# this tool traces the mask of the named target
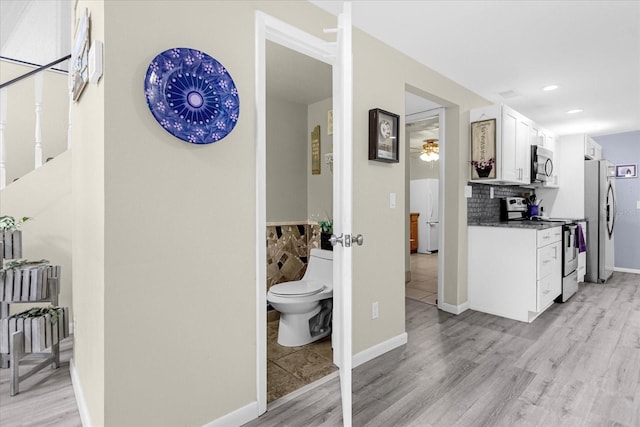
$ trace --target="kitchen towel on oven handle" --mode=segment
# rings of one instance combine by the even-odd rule
[[[587,250],[586,244],[582,228],[580,224],[577,225],[576,247],[578,247],[578,252],[581,253],[586,252]]]

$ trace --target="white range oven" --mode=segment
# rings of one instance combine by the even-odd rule
[[[563,237],[562,242],[563,246],[562,293],[556,300],[558,302],[566,302],[572,295],[576,293],[578,289],[577,272],[578,259],[577,230],[578,225],[575,223],[566,223],[562,225],[563,231]]]

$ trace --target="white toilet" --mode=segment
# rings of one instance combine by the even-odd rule
[[[311,249],[311,254],[306,272],[301,280],[282,283],[272,286],[267,293],[267,300],[273,308],[280,312],[278,339],[280,345],[289,347],[305,345],[325,337],[331,333],[333,282],[333,251],[319,249]]]

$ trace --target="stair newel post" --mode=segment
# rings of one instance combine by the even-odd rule
[[[4,89],[0,89],[0,189],[6,188],[6,138],[5,134],[7,109],[7,90],[3,88]]]
[[[40,73],[35,75],[35,168],[39,168],[43,164],[42,145],[41,115],[42,107],[43,75]]]

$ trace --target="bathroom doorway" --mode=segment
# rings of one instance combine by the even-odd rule
[[[266,180],[267,290],[277,284],[300,280],[305,273],[309,260],[310,250],[321,246],[321,232],[317,222],[331,220],[333,209],[333,131],[331,127],[332,95],[332,69],[330,65],[276,43],[266,40]],[[272,409],[273,403],[295,391],[337,372],[334,360],[331,335],[314,342],[300,346],[286,346],[278,343],[280,312],[267,306],[267,403]]]
[[[405,294],[407,298],[437,306],[439,283],[439,268],[442,264],[439,259],[442,239],[441,205],[444,198],[442,194],[440,159],[444,151],[444,108],[439,104],[408,91],[405,94],[405,135],[408,152],[408,177],[409,213],[407,217],[409,232],[409,254],[406,266]]]

